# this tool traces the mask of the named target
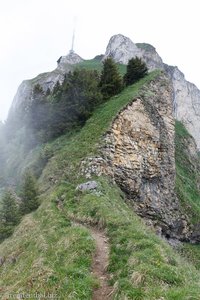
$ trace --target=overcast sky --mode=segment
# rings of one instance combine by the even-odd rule
[[[177,65],[185,75],[186,79],[194,83],[200,88],[200,61],[199,57],[200,53],[199,33],[200,27],[199,0],[125,0],[121,1],[113,0],[63,0],[0,0],[0,115],[0,119],[4,120],[18,87],[22,80],[32,78],[42,72],[50,71],[56,68],[56,61],[62,55],[66,55],[71,47],[74,18],[76,19],[75,51],[82,57],[86,59],[92,58],[98,54],[104,53],[109,40],[112,35],[120,33],[129,37],[134,42],[146,42],[152,44],[165,62],[172,65]]]

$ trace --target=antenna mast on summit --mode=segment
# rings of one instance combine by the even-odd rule
[[[71,51],[69,52],[73,53],[74,51],[74,47],[75,33],[75,28],[73,31],[72,42],[72,44]]]
[[[72,44],[71,48],[70,53],[74,53],[74,47],[75,33],[75,28],[76,22],[76,18],[74,18],[74,26],[72,38]]]

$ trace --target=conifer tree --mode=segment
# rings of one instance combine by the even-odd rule
[[[16,200],[12,192],[8,190],[3,194],[3,196],[1,200],[0,219],[0,241],[1,241],[11,235],[15,226],[19,223],[20,219],[19,209],[17,205]]]
[[[127,66],[127,71],[125,75],[124,76],[124,82],[126,86],[133,84],[146,75],[148,71],[146,64],[140,58],[136,57],[131,59],[130,59]]]
[[[109,57],[110,58],[105,59],[103,65],[103,69],[101,74],[100,83],[101,91],[104,98],[105,99],[107,99],[121,92],[123,88],[123,84],[121,76],[117,68],[117,66],[113,59]]]
[[[24,176],[24,178],[21,190],[21,195],[20,193],[21,199],[20,210],[22,214],[26,214],[32,212],[32,211],[37,209],[39,205],[38,194],[38,190],[35,177],[34,176],[30,171],[27,171]]]

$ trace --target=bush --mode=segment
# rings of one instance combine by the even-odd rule
[[[15,197],[11,191],[8,190],[4,192],[1,202],[2,202],[0,213],[0,241],[1,241],[10,236],[13,232],[15,226],[19,223],[20,219],[19,209]]]
[[[38,194],[39,196],[38,188],[36,182],[36,180],[32,173],[29,171],[27,171],[24,176],[23,182],[20,195],[21,197],[20,211],[22,214],[26,214],[31,212],[37,209],[39,205]]]
[[[34,99],[31,104],[29,112],[27,115],[27,122],[28,126],[33,133],[37,142],[37,143],[46,142],[51,139],[59,136],[75,127],[83,125],[90,116],[92,112],[102,101],[102,97],[99,86],[99,74],[95,70],[75,69],[74,71],[67,74],[63,83],[61,85],[58,81],[50,95],[48,90],[48,95],[43,92],[37,85],[34,89],[33,97]]]
[[[125,75],[124,76],[124,82],[126,86],[133,84],[142,78],[147,75],[148,70],[146,64],[140,58],[136,57],[131,59],[130,59],[127,66],[127,70]]]
[[[113,59],[112,58],[108,58],[104,60],[102,74],[101,72],[100,84],[101,92],[103,96],[104,99],[107,99],[121,92],[123,88],[123,82],[120,74],[117,68],[117,66]]]

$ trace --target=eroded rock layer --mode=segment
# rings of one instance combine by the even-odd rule
[[[175,161],[174,138],[173,97],[172,86],[170,81],[163,73],[160,78],[150,84],[143,92],[140,97],[133,99],[131,103],[118,114],[111,127],[104,138],[104,145],[101,149],[101,156],[82,162],[81,173],[90,178],[93,174],[98,175],[105,174],[110,176],[120,187],[125,193],[132,204],[136,212],[147,220],[149,224],[154,226],[159,233],[167,237],[182,239],[187,239],[190,230],[188,224],[187,217],[182,213],[180,205],[175,193]]]

